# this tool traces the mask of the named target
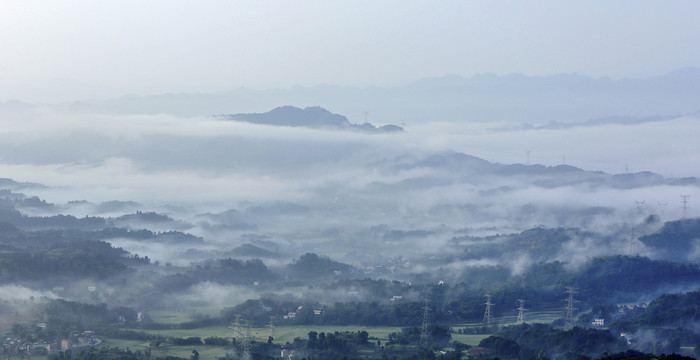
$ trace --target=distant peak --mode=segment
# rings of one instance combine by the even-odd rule
[[[361,131],[374,133],[379,132],[389,132],[404,131],[401,127],[394,125],[386,125],[378,127],[368,123],[362,124],[353,124],[343,115],[335,114],[320,106],[312,106],[303,108],[288,105],[275,108],[267,113],[259,113],[237,114],[223,115],[223,117],[229,120],[239,121],[259,124],[281,126],[335,129],[357,130]]]

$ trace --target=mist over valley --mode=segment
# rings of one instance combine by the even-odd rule
[[[491,293],[498,304],[508,304],[525,297],[532,311],[558,310],[566,286],[576,286],[581,310],[609,303],[649,303],[662,294],[690,291],[700,285],[700,228],[688,200],[699,197],[700,180],[693,175],[694,155],[682,143],[691,142],[698,117],[692,116],[631,120],[610,119],[563,126],[481,122],[435,122],[381,131],[383,125],[366,124],[358,128],[342,116],[320,107],[302,109],[286,105],[263,114],[178,117],[171,115],[111,115],[27,110],[20,124],[6,117],[2,140],[2,170],[13,177],[2,180],[3,268],[3,308],[20,309],[30,296],[46,306],[58,300],[129,308],[141,313],[183,311],[192,319],[212,325],[231,323],[237,314],[262,328],[272,315],[282,324],[421,325],[421,304],[427,294],[437,306],[430,315],[436,323],[456,324],[481,321],[484,294]],[[323,310],[325,321],[308,315],[283,320],[291,305]],[[654,151],[655,137],[667,131],[680,139],[663,151]],[[645,150],[649,156],[634,165],[648,164],[660,172],[623,168]],[[347,319],[342,307],[375,304]],[[400,301],[406,309],[387,317],[370,314],[395,307]],[[498,306],[495,315],[514,316],[515,306]],[[245,308],[251,301],[263,301],[264,312]],[[557,162],[551,154],[571,154]],[[607,136],[616,140],[601,146]],[[6,315],[3,323],[18,321]],[[603,171],[623,166],[620,172]]]
[[[49,2],[8,0],[0,3],[0,81],[0,324],[0,359],[245,360],[297,359],[528,360],[694,359],[700,356],[700,154],[697,142],[700,119],[700,58],[696,2],[632,2],[400,1],[204,2],[131,1]]]

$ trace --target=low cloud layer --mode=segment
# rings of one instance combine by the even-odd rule
[[[599,181],[595,172],[500,174],[482,167],[483,163],[458,153],[476,156],[496,164],[525,163],[536,164],[555,166],[564,163],[588,170],[614,173],[655,171],[667,176],[700,176],[700,155],[691,150],[699,118],[690,117],[628,125],[604,124],[594,126],[536,129],[505,123],[428,123],[407,127],[406,133],[376,134],[258,125],[207,118],[181,118],[164,115],[129,116],[32,112],[23,114],[23,122],[6,116],[0,120],[0,170],[5,178],[44,184],[50,187],[24,190],[29,195],[36,195],[52,203],[65,204],[75,199],[98,203],[111,200],[136,201],[145,209],[167,213],[183,230],[203,237],[205,241],[230,250],[246,242],[245,232],[274,237],[293,244],[287,250],[292,257],[306,251],[324,252],[349,262],[357,262],[350,253],[337,249],[348,244],[377,247],[376,256],[439,253],[450,237],[514,232],[541,225],[584,227],[603,231],[610,223],[638,223],[651,214],[659,214],[662,221],[680,218],[680,195],[700,200],[700,190],[695,183],[681,185],[664,182],[619,186]],[[141,244],[127,240],[114,240],[117,245],[157,260],[188,264],[176,254],[159,248],[159,244]],[[567,249],[576,254],[589,253],[599,245],[584,239],[566,245],[560,259],[579,263],[585,258],[565,254]],[[203,213],[215,214],[233,210],[231,223],[194,218]],[[525,256],[511,269],[520,274],[529,260]],[[625,254],[642,252],[620,246],[612,251]],[[75,206],[76,215],[84,215],[84,209]]]
[[[0,300],[10,301],[17,300],[23,300],[38,299],[43,297],[52,298],[58,297],[53,293],[49,291],[41,291],[32,289],[27,287],[15,285],[2,285],[0,288]]]

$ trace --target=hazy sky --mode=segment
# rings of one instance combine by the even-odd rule
[[[15,99],[52,102],[76,99],[114,97],[129,93],[142,94],[221,91],[240,87],[267,88],[325,84],[360,86],[397,86],[425,77],[455,74],[466,76],[487,72],[502,74],[514,72],[535,75],[574,72],[597,77],[645,77],[663,74],[682,67],[700,66],[700,26],[696,15],[700,13],[700,1],[669,1],[455,1],[358,0],[346,1],[310,0],[299,1],[277,0],[270,1],[82,0],[59,1],[3,0],[0,4],[0,101]]]

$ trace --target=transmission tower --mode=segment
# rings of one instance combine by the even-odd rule
[[[430,292],[429,290],[426,290],[424,300],[424,310],[421,331],[420,343],[426,345],[432,343],[432,332],[430,331],[429,316],[430,307],[429,306],[429,298],[428,296]]]
[[[684,219],[687,217],[688,203],[688,198],[691,196],[689,195],[681,195],[682,201],[682,206],[683,214],[682,218]]]
[[[242,335],[240,330],[241,322],[241,315],[237,314],[235,317],[234,328],[233,336],[236,341],[240,341]]]
[[[487,302],[484,304],[486,305],[483,322],[487,325],[490,325],[492,316],[491,306],[496,305],[493,303],[491,303],[491,296],[490,294],[486,294]]]
[[[659,207],[659,211],[660,215],[663,215],[665,213],[664,209],[668,204],[668,202],[663,202],[665,203],[659,202],[657,202],[657,206]]]
[[[270,321],[267,327],[268,327],[268,339],[272,338],[273,334],[274,326],[274,321],[275,317],[274,316],[270,316]]]
[[[242,358],[245,360],[249,360],[252,358],[251,355],[251,339],[252,341],[251,328],[250,321],[246,321],[246,333],[244,339],[244,349]]]
[[[524,308],[524,304],[525,300],[521,299],[516,300],[520,303],[518,309],[517,307],[518,313],[517,319],[516,321],[516,325],[520,325],[525,323],[524,318],[524,313],[527,309]]]
[[[575,323],[574,315],[576,310],[579,310],[574,307],[575,302],[578,302],[578,300],[574,299],[574,294],[578,293],[576,292],[575,288],[571,287],[567,287],[567,291],[568,295],[567,299],[565,300],[567,304],[565,308],[566,309],[565,322],[564,326],[567,330],[573,327]]]

